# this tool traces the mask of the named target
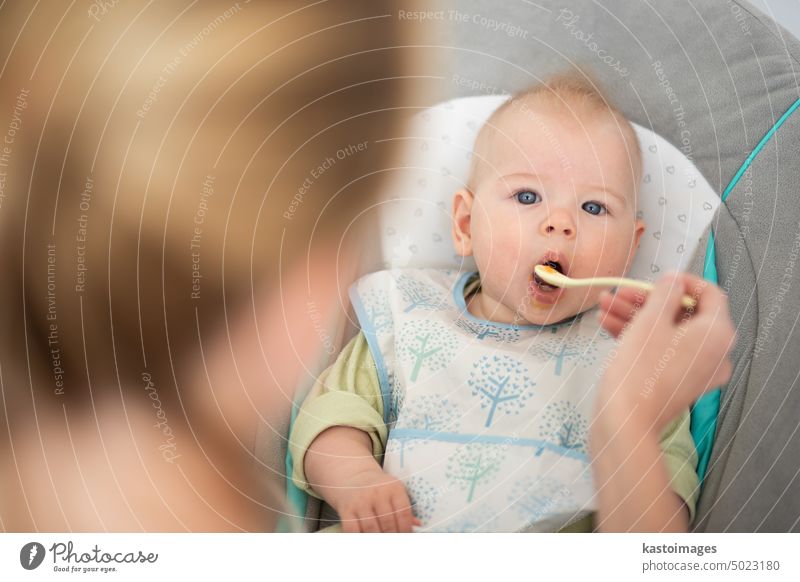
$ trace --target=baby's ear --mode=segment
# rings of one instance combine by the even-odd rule
[[[644,234],[646,227],[644,221],[641,219],[637,219],[634,225],[634,237],[631,251],[626,264],[624,272],[626,276],[629,272],[639,247],[642,236]]]
[[[473,193],[469,190],[465,188],[457,191],[453,200],[452,223],[452,236],[455,249],[457,254],[461,256],[472,256],[471,227],[471,212],[474,199]]]
[[[634,245],[636,249],[638,249],[642,235],[644,234],[646,227],[645,222],[641,219],[637,219],[634,226]]]

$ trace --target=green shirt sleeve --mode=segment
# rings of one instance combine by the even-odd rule
[[[370,436],[373,446],[373,455],[381,463],[389,431],[383,421],[383,402],[375,364],[363,332],[359,332],[346,346],[333,364],[320,375],[300,408],[292,428],[288,444],[293,460],[293,473],[291,477],[296,486],[313,496],[319,498],[307,482],[304,467],[305,454],[314,439],[325,430],[334,426],[350,426],[364,431]]]
[[[688,408],[668,426],[662,435],[661,444],[662,452],[670,477],[670,486],[685,503],[689,511],[689,523],[693,522],[700,490],[699,478],[696,472],[698,462],[698,458],[694,442],[690,432],[690,413]]]

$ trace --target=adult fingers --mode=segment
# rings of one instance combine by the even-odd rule
[[[681,302],[682,298],[687,292],[687,279],[681,273],[667,273],[657,280],[639,316],[650,327],[669,325],[674,325],[683,309]]]
[[[694,311],[697,317],[716,319],[718,317],[722,317],[725,322],[733,324],[730,321],[728,298],[722,289],[716,285],[695,277],[686,275],[690,294],[697,300],[697,306]]]
[[[716,285],[688,273],[682,273],[680,276],[687,291],[697,302],[690,318],[682,325],[693,350],[709,363],[717,363],[708,389],[725,384],[731,379],[733,368],[729,355],[736,343],[736,332],[730,315],[727,295]]]
[[[605,291],[601,296],[601,301],[604,296],[609,298],[608,303],[613,305],[615,303],[622,306],[638,305],[639,306],[643,305],[646,301],[647,297],[647,292],[631,287],[622,286],[617,289],[616,292]]]
[[[702,353],[707,359],[720,362],[715,374],[715,381],[719,384],[724,384],[729,381],[733,370],[731,359],[731,353],[737,341],[737,335],[726,309],[720,308],[713,312],[705,313],[698,317],[694,323],[706,330],[706,334],[695,334],[695,349],[698,353]]]
[[[641,291],[629,289],[619,290],[614,296],[608,292],[604,292],[600,297],[599,308],[600,323],[615,337],[621,334],[626,324],[632,320],[636,313],[641,307],[645,300],[645,295]]]
[[[722,362],[713,381],[713,388],[727,384],[731,379],[733,371],[733,365],[729,357],[725,357]]]
[[[697,305],[693,312],[692,320],[694,325],[707,330],[707,340],[718,349],[720,354],[727,354],[733,349],[736,339],[736,333],[730,314],[728,297],[721,288],[714,284],[689,274],[682,274],[689,293],[697,300]]]
[[[599,312],[600,324],[614,337],[618,337],[622,332],[629,321],[629,320],[621,318],[615,315],[602,310]]]
[[[700,386],[700,392],[704,393],[715,389],[727,385],[732,376],[733,369],[733,365],[729,357],[721,358],[712,372],[707,378],[704,385]],[[699,392],[698,397],[701,395]]]

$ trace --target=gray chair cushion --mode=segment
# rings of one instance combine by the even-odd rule
[[[520,90],[547,75],[576,65],[591,72],[612,100],[632,120],[657,132],[689,156],[721,195],[754,148],[799,98],[800,42],[745,2],[696,1],[630,2],[621,0],[515,1],[465,0],[446,7],[438,24],[446,35],[437,54],[448,97]],[[800,206],[795,199],[800,187],[800,109],[784,122],[725,200],[712,226],[716,241],[719,284],[728,292],[739,339],[734,354],[735,370],[731,382],[724,387],[714,446],[694,528],[698,531],[800,531],[800,391],[797,386],[800,337],[796,324],[800,305],[800,287],[793,281],[800,242]],[[704,240],[690,270],[702,275]]]

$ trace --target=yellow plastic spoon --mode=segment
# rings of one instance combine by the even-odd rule
[[[579,279],[571,278],[559,272],[555,269],[547,265],[536,265],[534,270],[536,275],[548,284],[563,288],[593,286],[607,286],[611,287],[620,286],[625,286],[632,287],[649,292],[653,290],[654,285],[650,283],[633,279],[618,277],[600,277]],[[696,307],[696,301],[685,294],[682,300],[682,305],[688,309],[692,309]]]

